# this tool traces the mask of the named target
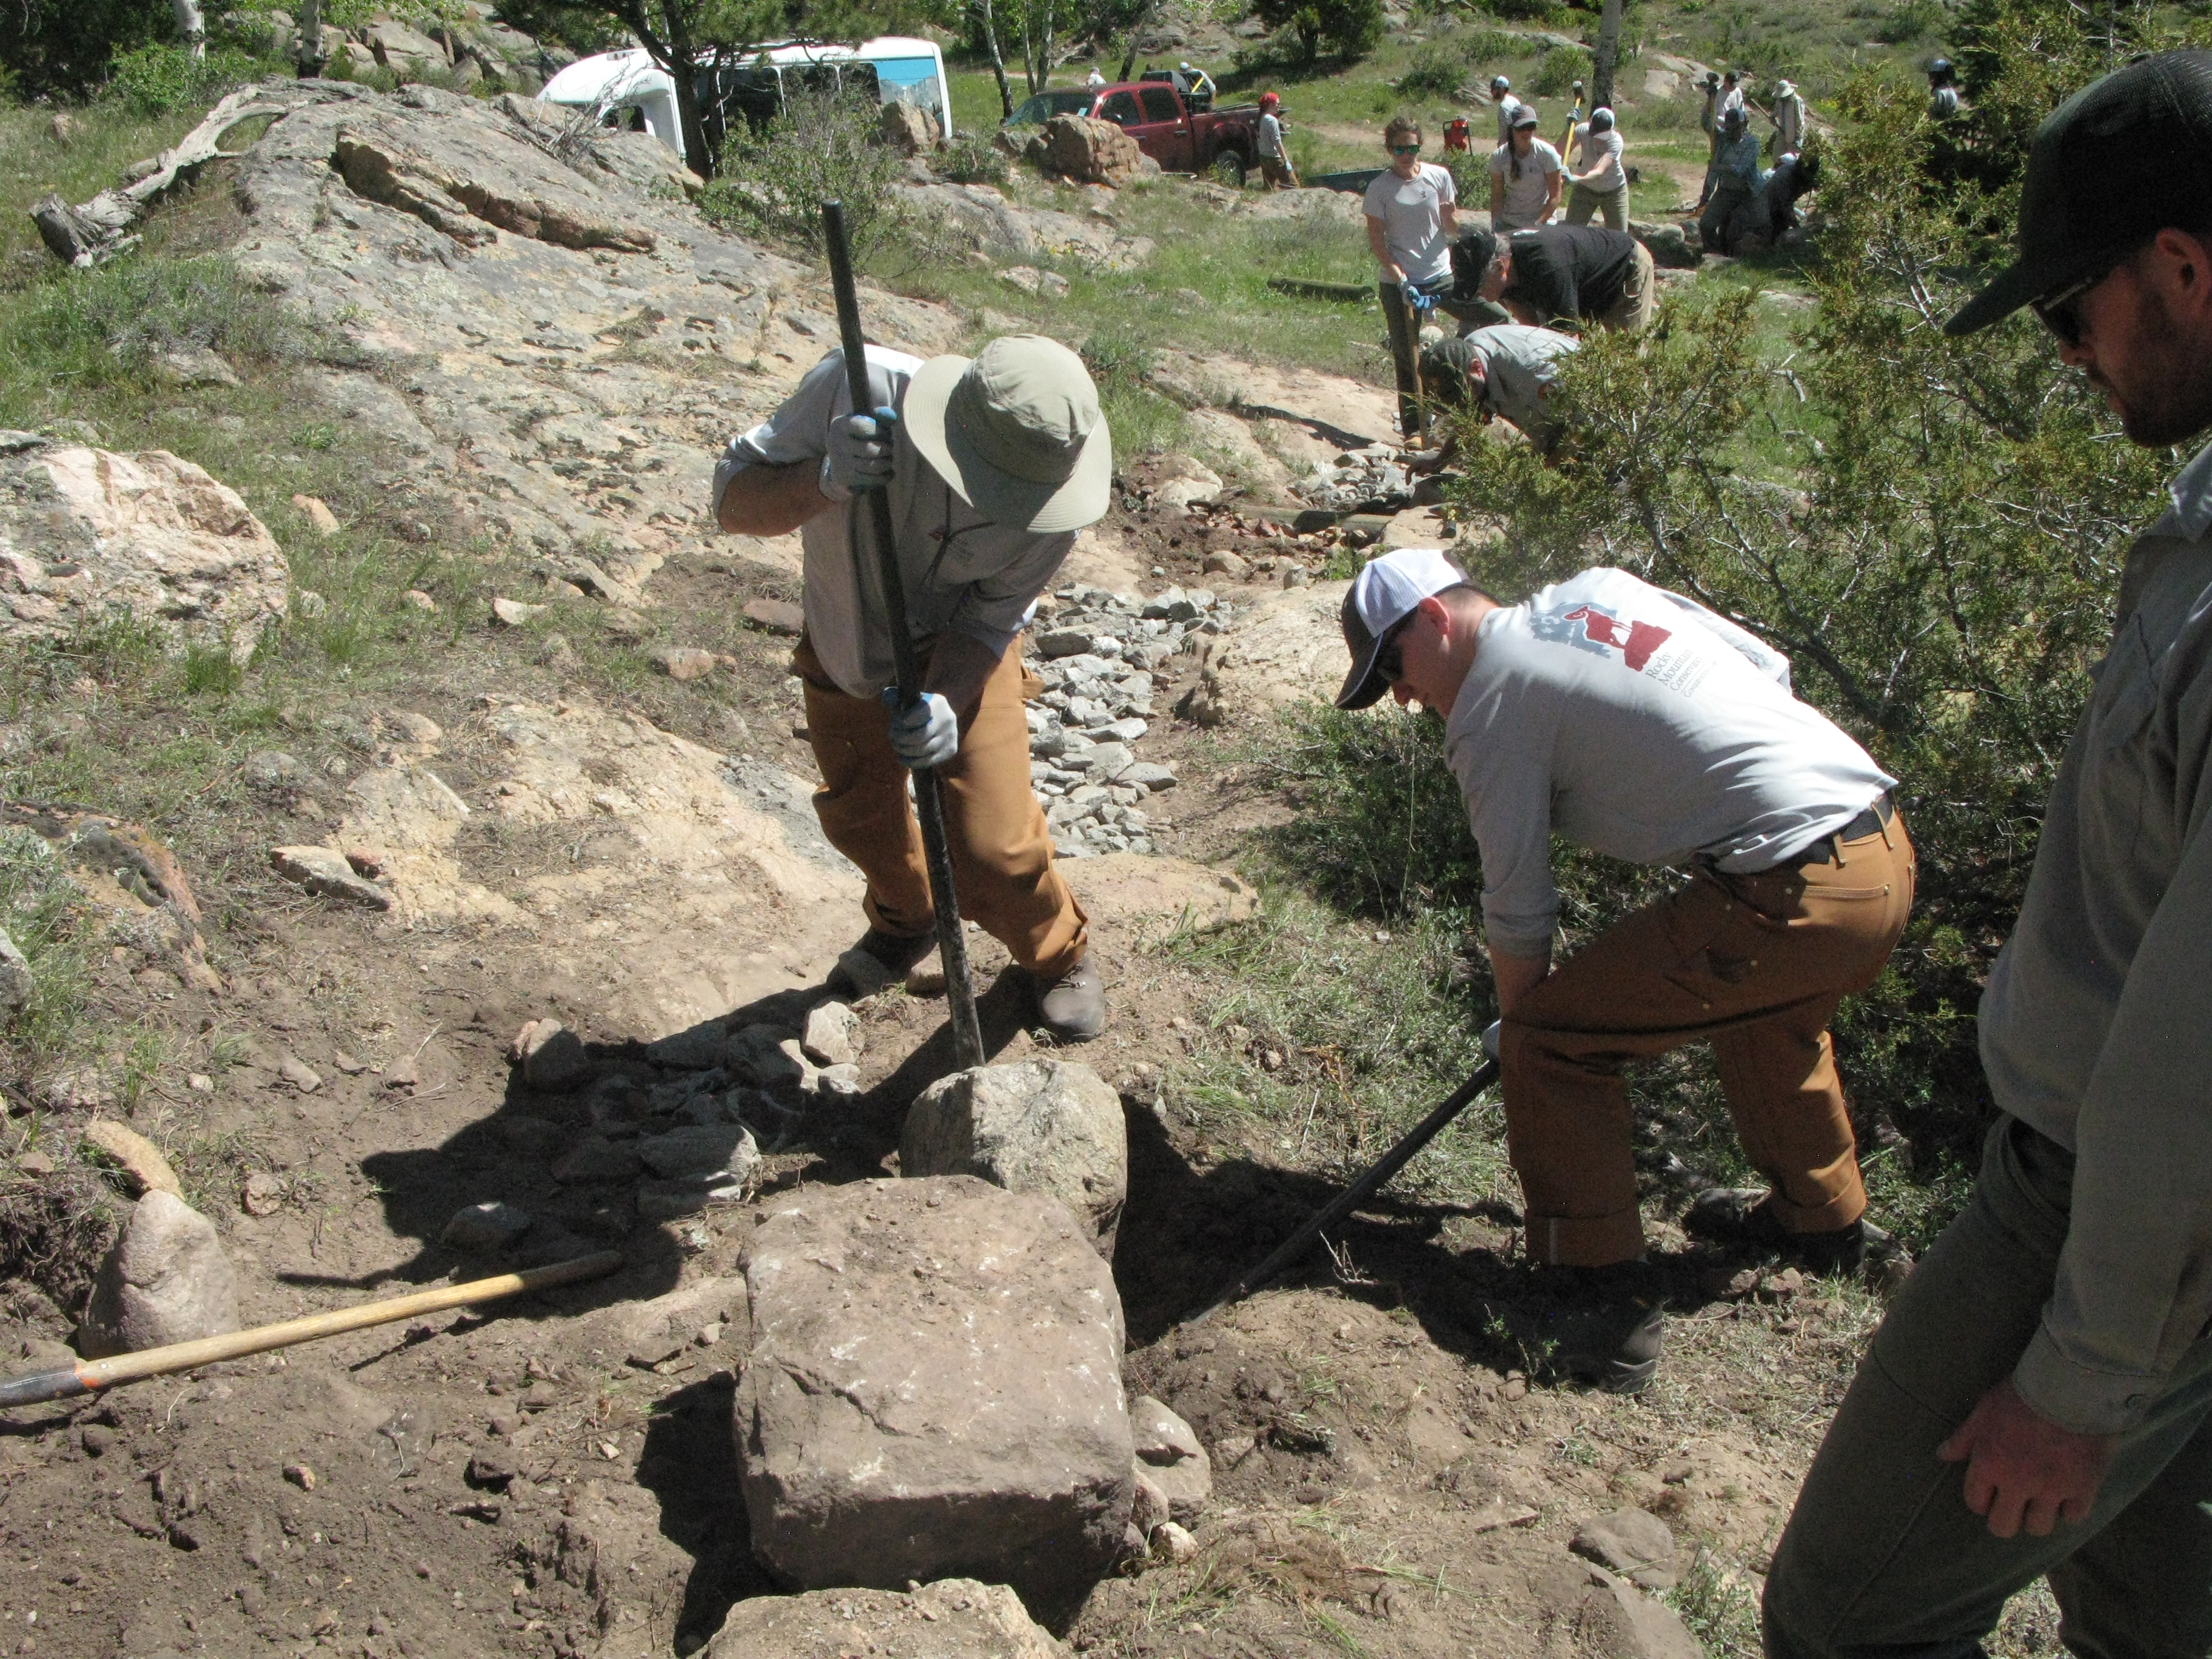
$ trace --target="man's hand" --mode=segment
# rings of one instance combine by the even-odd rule
[[[1431,307],[1435,301],[1409,277],[1400,283],[1401,302],[1407,310],[1418,315]]]
[[[958,722],[951,702],[939,693],[925,692],[911,708],[900,708],[896,687],[886,688],[881,695],[890,714],[890,743],[898,759],[910,769],[916,770],[942,765],[957,755],[959,741]]]
[[[893,409],[881,405],[866,414],[850,414],[834,421],[830,428],[826,471],[830,487],[846,496],[887,486],[893,474],[893,436],[897,417]]]
[[[1943,1462],[1966,1462],[1963,1497],[1973,1513],[1986,1516],[1990,1534],[2002,1540],[2014,1537],[2023,1525],[2031,1535],[2047,1536],[2058,1521],[2080,1522],[2087,1517],[2117,1448],[2118,1437],[2079,1434],[2062,1428],[2032,1410],[2007,1378],[1987,1391],[1966,1419],[1936,1450]]]

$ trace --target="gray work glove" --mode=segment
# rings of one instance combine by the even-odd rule
[[[888,487],[893,471],[893,438],[898,416],[889,406],[879,406],[866,414],[849,414],[831,422],[823,470],[824,493],[833,499],[847,499],[862,491]]]
[[[924,693],[912,707],[900,708],[896,687],[889,687],[880,694],[890,714],[890,742],[896,757],[912,770],[934,768],[951,760],[957,753],[960,738],[957,717],[948,700],[939,694]]]

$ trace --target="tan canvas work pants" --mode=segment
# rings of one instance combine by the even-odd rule
[[[963,730],[958,753],[938,771],[960,913],[1003,944],[1018,964],[1047,980],[1057,978],[1081,961],[1087,945],[1087,918],[1056,870],[1045,816],[1031,788],[1024,700],[1044,688],[1023,665],[1018,636],[983,685],[975,708],[957,709]],[[793,662],[803,682],[809,732],[823,781],[812,800],[824,835],[867,878],[864,910],[872,927],[894,936],[914,937],[935,926],[922,842],[908,792],[908,772],[889,744],[889,715],[878,699],[853,697],[831,681],[808,641],[802,639]]]
[[[1616,331],[1638,331],[1649,326],[1656,313],[1658,286],[1655,272],[1655,262],[1648,247],[1639,239],[1635,244],[1632,270],[1624,283],[1623,291],[1615,304],[1595,319],[1601,326]]]
[[[1771,1184],[1780,1216],[1791,1230],[1814,1233],[1848,1227],[1866,1207],[1851,1128],[1826,1026],[1841,999],[1874,983],[1902,930],[1913,897],[1915,857],[1900,816],[1875,836],[1835,844],[1838,860],[1741,876],[1698,868],[1687,885],[1601,934],[1522,997],[1502,1025],[1500,1054],[1510,1155],[1525,1191],[1528,1252],[1538,1262],[1594,1267],[1633,1259],[1644,1247],[1633,1169],[1625,1066],[1703,1040],[1711,1042],[1732,1116],[1747,1156]]]

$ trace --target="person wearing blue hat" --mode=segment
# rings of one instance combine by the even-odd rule
[[[2046,1577],[2063,1613],[2062,1640],[2076,1655],[2200,1655],[2212,1650],[2212,983],[2205,967],[2212,924],[2212,447],[2203,448],[2172,479],[2169,507],[2130,550],[2119,574],[2113,643],[2060,766],[2017,923],[1992,968],[1978,1012],[1981,1057],[1996,1113],[1972,1196],[1894,1299],[1824,1441],[1775,1554],[1764,1596],[1765,1651],[1775,1659],[1978,1655],[2013,1594]],[[2212,52],[2156,53],[2094,82],[2061,104],[2037,130],[2023,177],[2014,258],[1944,325],[1968,336],[2028,307],[2142,447],[2174,446],[2212,428]]]
[[[1437,717],[1480,855],[1484,927],[1501,1013],[1499,1050],[1509,1155],[1523,1188],[1525,1248],[1564,1308],[1541,1335],[1559,1369],[1614,1393],[1641,1390],[1656,1372],[1665,1291],[1645,1262],[1625,1067],[1704,1040],[1711,1044],[1746,1152],[1770,1185],[1702,1194],[1685,1224],[1714,1237],[1776,1249],[1832,1272],[1893,1248],[1887,1235],[1868,1221],[1850,1121],[1826,1026],[1841,998],[1874,984],[1901,932],[1913,896],[1914,855],[1884,773],[1857,743],[1790,691],[1788,658],[1705,607],[1615,568],[1590,568],[1509,606],[1474,586],[1441,551],[1413,548],[1369,562],[1348,588],[1340,620],[1352,664],[1336,702],[1356,710],[1389,695]],[[1553,833],[1604,856],[1685,870],[1681,885],[1552,963],[1560,902],[1550,862]]]

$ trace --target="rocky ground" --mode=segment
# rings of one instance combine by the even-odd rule
[[[815,362],[834,332],[817,283],[797,265],[704,227],[647,139],[569,153],[521,106],[331,86],[303,90],[229,175],[234,256],[253,281],[348,343],[307,379],[319,410],[380,433],[380,510],[483,579],[392,693],[285,714],[244,764],[252,811],[191,831],[195,867],[98,811],[13,811],[6,829],[110,918],[90,1005],[117,1028],[161,1034],[160,1061],[23,1079],[0,1171],[9,1369],[67,1360],[88,1245],[63,1196],[184,1191],[213,1225],[192,1235],[149,1196],[143,1261],[100,1292],[118,1307],[176,1271],[219,1303],[215,1249],[245,1325],[611,1247],[622,1266],[590,1285],[372,1331],[15,1415],[0,1432],[0,1641],[21,1654],[580,1655],[934,1653],[1692,1655],[1743,1650],[1757,1571],[1878,1305],[1862,1292],[1698,1252],[1662,1223],[1681,1310],[1660,1385],[1636,1401],[1553,1387],[1521,1339],[1544,1304],[1510,1261],[1516,1217],[1503,1202],[1378,1201],[1307,1275],[1194,1328],[1178,1324],[1333,1190],[1286,1138],[1178,1109],[1170,1088],[1226,975],[1159,946],[1252,915],[1238,850],[1283,805],[1232,747],[1340,677],[1332,557],[1440,529],[1388,470],[1389,393],[1316,372],[1192,356],[1158,366],[1215,453],[1250,458],[1231,482],[1183,456],[1126,457],[1113,514],[1084,536],[1034,635],[1033,774],[1094,929],[1115,1022],[1078,1054],[1045,1047],[995,945],[971,940],[991,1058],[1027,1079],[1003,1103],[915,1103],[951,1066],[939,981],[857,984],[836,963],[860,929],[857,878],[813,827],[799,702],[786,672],[797,544],[711,536],[703,514],[713,454]],[[271,566],[268,527],[220,483],[61,431],[0,436],[12,650],[112,597],[203,649],[234,616],[277,626],[321,602]],[[926,1458],[936,1511],[846,1513],[817,1471],[872,1468],[870,1449]],[[15,750],[79,740],[127,717],[97,670],[0,735]],[[978,319],[870,291],[871,332],[924,353],[974,340]],[[642,679],[585,682],[563,628],[650,642]],[[966,1381],[951,1402],[842,1371],[860,1352],[945,1355],[916,1374]],[[1024,1164],[1014,1125],[1078,1121],[1082,1158]],[[89,1123],[142,1130],[177,1166],[124,1142],[96,1164],[79,1147]],[[1012,1290],[975,1241],[1038,1266]],[[125,540],[160,555],[120,567],[91,556]],[[878,1589],[783,1593],[864,1571]],[[1370,518],[1303,521],[1318,498]],[[1036,1473],[1063,1445],[1075,1485]],[[957,1498],[980,1461],[992,1502]]]

